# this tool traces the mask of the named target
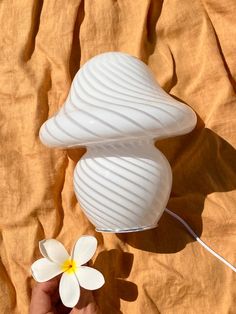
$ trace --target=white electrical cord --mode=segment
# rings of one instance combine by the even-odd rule
[[[230,268],[235,272],[236,272],[236,267],[235,267],[221,256],[212,249],[201,240],[197,235],[183,219],[179,216],[173,212],[166,208],[165,211],[166,212],[173,217],[183,224],[185,227],[194,238],[207,250],[216,257],[222,262]]]

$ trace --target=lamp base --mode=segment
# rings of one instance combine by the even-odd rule
[[[96,228],[97,233],[98,232],[105,233],[125,233],[138,232],[147,230],[156,228],[158,225],[156,224],[154,225],[146,226],[136,227],[138,228],[116,229],[110,229]]]
[[[87,151],[80,160],[77,165],[74,172],[74,185],[76,196],[82,209],[92,224],[96,226],[96,231],[100,232],[121,233],[136,232],[154,228],[159,220],[163,212],[169,198],[172,180],[171,168],[167,160],[161,152],[154,147],[152,139],[136,139],[132,143],[126,142],[118,142],[96,145],[89,147]]]

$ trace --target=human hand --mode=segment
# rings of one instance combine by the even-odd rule
[[[59,285],[60,275],[48,281],[41,283],[37,283],[37,285],[33,288],[30,307],[29,313],[32,314],[69,314],[67,313],[74,314],[100,314],[99,309],[94,299],[92,292],[81,288],[81,294],[80,299],[77,305],[72,309],[65,307],[60,300],[58,287]]]

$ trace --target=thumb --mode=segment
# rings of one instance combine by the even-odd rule
[[[29,313],[32,314],[42,314],[47,313],[49,314],[54,313],[53,308],[53,304],[52,300],[54,295],[58,289],[59,282],[60,278],[60,276],[58,276],[46,282],[41,283],[37,283],[35,287],[33,288],[32,293],[30,306]]]

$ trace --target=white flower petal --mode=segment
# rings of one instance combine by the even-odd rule
[[[43,240],[39,242],[39,246],[41,254],[45,257],[49,259],[54,262],[61,264],[66,260],[69,259],[69,255],[66,250],[64,246],[58,241],[54,239],[50,239],[46,240]]]
[[[49,259],[49,258],[45,249],[43,245],[44,242],[48,240],[44,239],[40,241],[39,242],[39,249],[42,256]]]
[[[61,272],[62,274],[62,269],[55,263],[51,261],[50,261],[46,258],[41,258],[33,263],[31,267],[32,275],[34,279],[38,282],[43,282],[47,281],[60,274]]]
[[[91,259],[95,252],[97,247],[97,240],[95,237],[91,236],[82,236],[81,238],[77,240],[73,249],[72,255],[72,259],[74,259],[78,265],[82,265],[89,261]]]
[[[75,306],[78,302],[80,297],[80,288],[78,280],[73,272],[72,274],[63,273],[63,274],[60,281],[59,288],[59,292],[62,303],[66,306],[71,308]]]
[[[101,272],[93,268],[85,266],[80,266],[76,272],[76,275],[78,279],[80,285],[84,288],[88,290],[94,290],[100,288],[105,282],[104,278]]]

